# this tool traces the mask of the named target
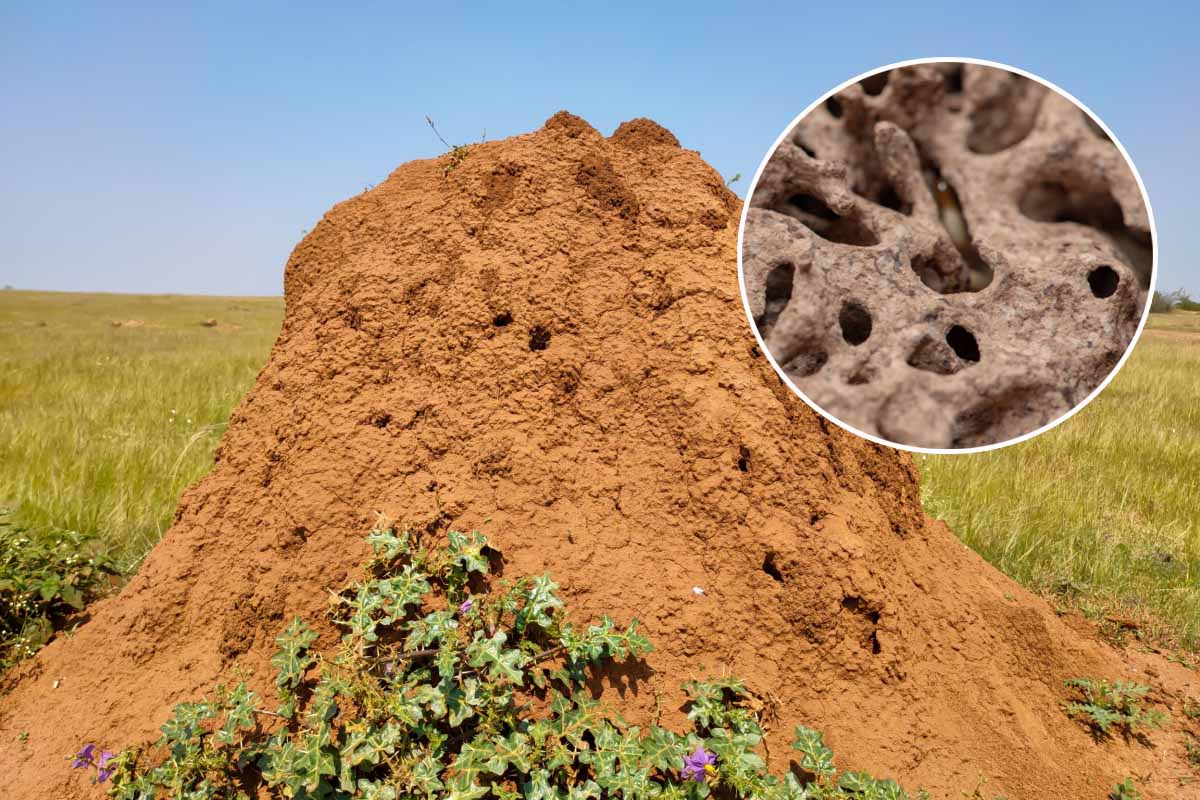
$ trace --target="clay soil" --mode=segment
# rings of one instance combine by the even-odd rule
[[[864,769],[952,799],[987,775],[987,791],[1013,799],[1102,798],[1117,780],[1133,774],[1148,798],[1200,797],[1184,759],[1181,702],[1195,673],[1153,655],[1109,647],[985,564],[921,511],[916,473],[908,456],[868,444],[824,423],[780,382],[748,331],[737,286],[735,243],[740,204],[713,170],[657,124],[637,119],[606,138],[577,117],[559,112],[535,133],[476,146],[454,167],[448,157],[406,164],[376,188],[334,207],[292,254],[286,270],[287,319],[266,368],[234,414],[212,472],[183,496],[175,524],[120,595],[94,606],[89,621],[10,675],[0,714],[0,798],[84,798],[100,793],[63,758],[88,740],[113,750],[153,738],[173,706],[241,673],[270,695],[272,640],[293,614],[320,620],[330,590],[352,576],[367,553],[361,537],[380,511],[436,537],[450,527],[484,530],[504,552],[506,576],[551,572],[578,616],[639,617],[658,647],[643,664],[625,665],[595,681],[606,700],[633,720],[682,724],[680,681],[713,673],[740,675],[769,711],[771,769],[788,770],[790,729],[799,722],[824,730],[842,768]],[[1082,675],[1147,682],[1173,722],[1147,741],[1097,741],[1060,711],[1063,679]]]

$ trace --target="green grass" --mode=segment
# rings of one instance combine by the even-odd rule
[[[212,454],[235,403],[247,391],[265,360],[282,319],[283,301],[279,298],[237,298],[46,293],[0,290],[0,506],[14,509],[13,522],[34,529],[66,528],[96,534],[126,570],[134,567],[168,527],[181,492],[211,467]],[[113,321],[144,321],[141,327],[114,327]],[[217,327],[203,327],[202,320],[216,319]]]
[[[1200,646],[1200,479],[1200,350],[1200,313],[1178,311],[1167,315],[1152,315],[1149,329],[1116,379],[1089,406],[1058,427],[1029,441],[985,454],[919,457],[923,478],[922,494],[927,512],[946,521],[959,537],[997,567],[1035,590],[1059,594],[1096,613],[1116,613],[1151,622],[1146,630],[1175,639],[1190,649]]]

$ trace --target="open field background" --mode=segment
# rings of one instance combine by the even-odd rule
[[[264,363],[283,316],[280,298],[92,295],[0,291],[0,506],[14,509],[13,522],[35,529],[67,528],[96,533],[130,572],[169,525],[179,494],[207,470],[230,411]],[[1026,584],[1096,616],[1119,615],[1191,648],[1200,646],[1200,451],[1200,312],[1158,314],[1120,375],[1096,401],[1064,424],[1030,442],[985,454],[920,458],[925,507],[995,565]]]
[[[0,291],[0,506],[14,510],[12,522],[32,529],[63,528],[97,533],[125,571],[132,570],[168,527],[181,491],[207,471],[232,407],[248,389],[265,360],[282,321],[283,299],[48,293]]]

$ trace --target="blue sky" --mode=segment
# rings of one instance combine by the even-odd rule
[[[209,3],[201,10],[164,10],[155,6],[3,4],[0,22],[0,284],[44,289],[277,295],[288,252],[330,205],[379,181],[401,162],[436,155],[443,149],[423,121],[428,113],[452,142],[531,131],[561,107],[583,116],[604,133],[631,117],[650,116],[668,127],[725,175],[752,175],[763,153],[790,119],[824,91],[864,70],[914,56],[968,56],[1002,61],[1038,73],[1079,97],[1104,119],[1126,146],[1145,180],[1159,228],[1160,287],[1186,286],[1200,295],[1197,144],[1200,13],[1179,3],[1128,10],[1096,3],[989,3],[977,11],[964,2],[940,5],[841,3],[709,4],[698,1],[674,4],[523,5],[515,4],[333,4]]]

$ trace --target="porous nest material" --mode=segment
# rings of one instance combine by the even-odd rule
[[[1119,149],[1082,108],[1041,84],[1005,70],[973,64],[945,63],[902,67],[850,85],[804,117],[774,151],[755,186],[743,236],[742,267],[750,312],[774,359],[807,397],[836,419],[890,442],[934,448],[961,448],[1001,442],[1037,429],[1081,403],[1113,370],[1135,334],[1147,296],[1152,262],[1149,218],[1139,184]]]
[[[994,570],[921,512],[916,472],[909,457],[829,426],[780,382],[745,326],[736,277],[737,202],[717,173],[653,122],[628,123],[607,139],[578,117],[560,112],[535,133],[476,146],[447,173],[448,157],[405,164],[378,186],[331,209],[288,259],[283,330],[253,389],[234,412],[211,473],[183,496],[174,525],[120,595],[90,608],[90,620],[15,671],[0,706],[0,798],[95,798],[98,790],[64,758],[88,741],[112,750],[153,740],[174,705],[244,676],[265,698],[272,698],[274,637],[298,614],[318,626],[321,647],[335,647],[339,634],[324,621],[330,591],[356,576],[368,552],[362,538],[380,510],[432,542],[450,528],[482,530],[503,553],[505,579],[550,572],[579,618],[641,619],[656,648],[646,659],[593,675],[593,690],[631,722],[684,727],[682,681],[707,675],[744,677],[770,734],[764,754],[777,775],[788,770],[794,724],[824,729],[843,769],[866,769],[953,799],[988,775],[988,790],[1016,800],[1101,796],[1124,775],[1151,775],[1146,798],[1197,798],[1200,787],[1178,783],[1188,774],[1181,730],[1153,733],[1155,749],[1119,742],[1099,745],[1060,709],[1067,677],[1119,677],[1155,685],[1157,701],[1178,706],[1192,672],[1139,649],[1117,653]]]

